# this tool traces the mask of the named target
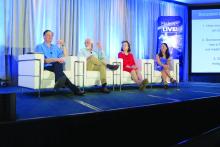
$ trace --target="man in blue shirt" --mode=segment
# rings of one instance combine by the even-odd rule
[[[93,50],[93,44],[91,39],[87,38],[85,41],[85,48],[81,49],[78,54],[78,56],[81,56],[86,58],[87,60],[87,70],[90,71],[99,71],[100,73],[100,78],[102,85],[102,87],[101,92],[105,93],[109,93],[110,92],[106,87],[107,84],[106,79],[106,68],[108,68],[112,70],[117,70],[119,66],[118,65],[114,65],[106,64],[104,53],[102,49],[101,45],[99,42],[97,45],[99,49],[99,51],[98,52]]]
[[[86,92],[80,90],[78,87],[71,83],[71,82],[66,76],[63,71],[63,65],[65,61],[63,57],[69,56],[68,55],[67,50],[64,45],[64,41],[62,40],[57,41],[57,43],[59,46],[52,44],[53,34],[53,32],[49,30],[45,30],[43,34],[44,39],[44,43],[40,44],[36,47],[36,52],[43,53],[45,58],[45,62],[44,69],[54,72],[55,76],[55,83],[56,81],[54,88],[56,89],[67,86],[75,95],[82,95]]]

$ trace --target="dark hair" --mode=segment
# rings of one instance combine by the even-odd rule
[[[45,36],[47,32],[51,32],[52,34],[54,33],[50,30],[46,30],[43,32],[43,36]]]
[[[166,58],[167,60],[170,56],[168,45],[166,43],[162,43],[162,45],[165,45],[167,49],[165,53]],[[160,48],[159,57],[163,57],[163,55],[161,50]]]
[[[130,52],[131,51],[130,44],[127,40],[123,41],[121,43],[123,46],[123,43],[127,43],[128,45],[128,52]],[[123,51],[123,47],[121,47],[121,51]]]

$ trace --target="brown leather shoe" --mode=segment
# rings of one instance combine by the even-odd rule
[[[113,65],[107,64],[106,67],[111,70],[113,70],[113,71],[118,69],[119,65]]]
[[[164,84],[164,89],[168,89],[168,84]]]
[[[143,91],[146,87],[146,84],[148,84],[148,80],[146,79],[144,79],[141,84],[139,88],[139,90]]]
[[[170,80],[172,84],[176,83],[177,81],[175,79],[171,78]]]
[[[85,91],[83,91],[79,90],[79,91],[73,93],[78,96],[83,96],[85,93]]]

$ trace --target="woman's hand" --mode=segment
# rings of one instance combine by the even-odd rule
[[[126,68],[137,69],[137,66],[136,65],[132,65],[132,66],[127,65]]]
[[[136,65],[132,65],[131,68],[133,69],[137,69],[137,66]]]
[[[131,68],[131,66],[127,65],[126,68]]]
[[[163,68],[166,70],[170,69],[168,68],[170,67],[166,64],[163,64]]]

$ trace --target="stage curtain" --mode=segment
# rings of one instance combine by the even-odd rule
[[[158,0],[2,0],[4,3],[4,11],[3,13],[5,29],[4,35],[4,43],[5,53],[7,56],[6,65],[11,65],[6,68],[8,78],[15,83],[17,82],[17,59],[18,55],[32,51],[34,51],[36,45],[43,42],[43,31],[50,28],[54,33],[54,43],[59,39],[63,39],[70,55],[77,55],[79,49],[83,48],[85,38],[90,37],[94,42],[95,47],[96,43],[100,41],[106,53],[107,58],[112,57],[116,57],[121,47],[121,41],[128,40],[131,44],[132,53],[134,54],[136,58],[154,58],[156,53],[157,41],[157,18],[161,15],[166,13],[167,8],[163,8],[165,4]],[[185,5],[183,9],[177,10],[179,15],[186,15],[184,10],[181,14],[181,10],[185,9]],[[175,9],[179,8],[177,4],[173,4],[169,6]]]
[[[1,31],[0,36],[0,68],[1,66],[0,73],[0,77],[1,79],[5,79],[5,66],[6,68],[5,63],[5,32],[4,27],[5,29],[4,22],[4,1],[0,2],[0,19],[1,17],[0,22],[0,33]]]

